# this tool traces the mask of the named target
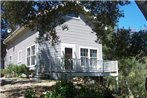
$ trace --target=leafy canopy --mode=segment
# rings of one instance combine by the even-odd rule
[[[83,14],[87,22],[93,29],[96,33],[98,40],[96,41],[102,40],[110,30],[112,30],[118,21],[119,17],[122,17],[123,15],[122,11],[120,11],[119,6],[124,6],[122,5],[128,4],[128,2],[120,1],[100,1],[51,1],[16,1],[18,2],[3,1],[2,4],[2,11],[3,9],[2,18],[7,22],[11,28],[11,29],[15,29],[16,26],[23,26],[28,27],[32,30],[37,29],[40,33],[40,39],[44,39],[49,40],[50,43],[54,45],[54,44],[59,42],[59,38],[56,33],[55,27],[60,24],[64,22],[63,18],[66,14],[74,12],[78,15]],[[107,26],[108,28],[107,32],[103,29]],[[44,37],[44,34],[46,34],[46,37]],[[87,9],[88,11],[84,10]]]
[[[105,54],[104,58],[107,59],[117,59],[117,60],[130,58],[135,57],[137,61],[138,60],[142,62],[144,62],[146,58],[144,57],[147,57],[147,31],[145,30],[144,30],[133,32],[129,29],[118,29],[117,31],[112,33],[108,35],[107,36],[107,40],[105,40],[105,43],[103,47],[103,50]]]

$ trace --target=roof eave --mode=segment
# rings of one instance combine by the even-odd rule
[[[13,39],[13,38],[26,29],[25,27],[20,27],[22,28],[18,28],[5,39],[3,43],[6,44]]]

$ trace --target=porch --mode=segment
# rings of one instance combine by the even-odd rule
[[[48,67],[44,66],[44,67],[42,66],[41,68],[42,72],[47,72],[51,74],[64,74],[62,73],[72,76],[118,76],[118,62],[116,61],[100,60],[94,60],[88,59],[84,60],[78,59],[57,59],[54,61],[55,60],[50,60],[50,63]]]

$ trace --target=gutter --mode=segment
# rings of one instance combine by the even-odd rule
[[[3,42],[5,44],[6,44],[19,34],[23,31],[27,29],[24,27],[19,28],[21,27],[18,28],[6,38]]]

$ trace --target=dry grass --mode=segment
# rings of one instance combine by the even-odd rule
[[[40,95],[41,93],[46,91],[47,90],[51,89],[52,86],[56,84],[57,81],[45,80],[40,80],[39,82],[37,81],[32,80],[28,79],[10,79],[11,82],[7,83],[5,83],[5,84],[1,86],[0,91],[0,98],[25,98],[23,97],[27,89],[31,88],[35,90],[36,94]]]

